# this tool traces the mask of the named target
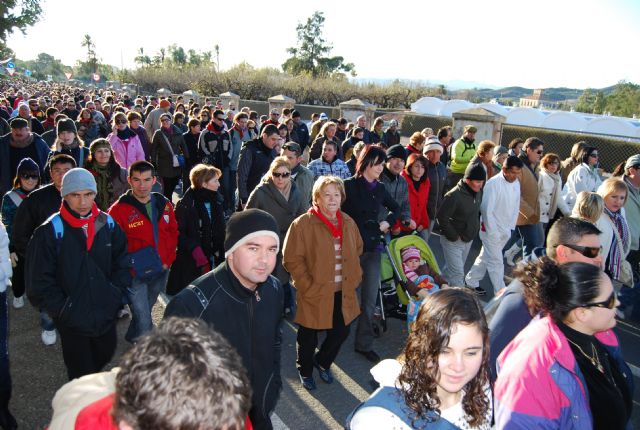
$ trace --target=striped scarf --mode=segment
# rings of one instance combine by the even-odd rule
[[[628,249],[630,237],[628,226],[626,219],[622,216],[621,211],[614,213],[605,207],[604,211],[609,217],[615,228],[614,231],[614,238],[612,242],[608,258],[608,266],[607,268],[613,279],[619,279],[622,265],[625,257],[623,254],[624,249]]]

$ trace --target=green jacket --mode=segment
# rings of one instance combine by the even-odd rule
[[[452,173],[463,174],[468,164],[476,153],[476,148],[475,143],[468,144],[461,138],[454,142],[451,148],[451,158],[450,169]]]
[[[446,239],[453,242],[459,239],[465,242],[472,241],[478,234],[480,227],[480,206],[482,199],[483,192],[474,193],[469,189],[464,180],[460,180],[456,186],[446,193],[437,216],[437,219],[442,232]]]

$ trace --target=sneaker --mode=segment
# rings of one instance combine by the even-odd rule
[[[517,244],[513,246],[510,249],[505,252],[505,259],[506,263],[510,266],[515,266],[516,262],[516,258],[521,255],[521,248],[517,246]]]
[[[308,390],[312,391],[317,389],[316,383],[313,377],[313,376],[308,377],[304,377],[300,374],[299,373],[299,377],[303,387]]]
[[[128,305],[124,305],[118,312],[117,317],[120,319],[127,317],[131,315],[130,312]]]
[[[334,382],[334,378],[332,373],[330,369],[325,369],[320,366],[317,362],[315,355],[313,358],[313,364],[314,366],[319,372],[320,379],[324,382],[328,384],[332,384]]]
[[[479,286],[475,287],[470,286],[465,284],[465,287],[469,289],[479,296],[483,296],[486,294],[486,290],[483,288]]]
[[[55,344],[57,338],[55,329],[53,330],[43,330],[41,336],[42,341],[46,346],[50,346]]]
[[[14,297],[13,300],[13,306],[15,309],[19,309],[23,307],[24,307],[24,297],[22,296],[18,297]]]

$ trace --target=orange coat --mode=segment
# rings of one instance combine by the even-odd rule
[[[297,292],[297,309],[295,322],[304,327],[319,330],[332,328],[335,287],[335,257],[334,240],[327,226],[316,216],[310,213],[305,213],[293,221],[286,235],[283,251],[283,265],[291,276],[293,285]],[[342,311],[345,325],[353,321],[361,313],[355,291],[363,278],[359,258],[363,250],[363,243],[358,229],[353,219],[343,212],[342,277]]]

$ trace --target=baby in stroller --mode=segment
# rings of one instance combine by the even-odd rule
[[[428,264],[421,259],[420,250],[414,246],[407,246],[401,250],[401,255],[404,273],[407,278],[407,289],[411,295],[423,298],[428,294],[431,294],[443,287],[447,287],[447,281],[443,278],[434,270],[430,268]]]

